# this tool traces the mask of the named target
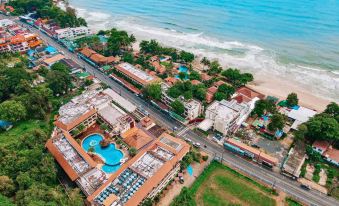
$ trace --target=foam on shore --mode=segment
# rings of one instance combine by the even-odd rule
[[[259,78],[264,81],[261,76],[283,80],[292,86],[289,90],[296,91],[292,88],[299,87],[298,91],[303,91],[312,95],[333,101],[339,102],[339,76],[338,72],[326,70],[319,68],[301,65],[296,65],[291,63],[285,64],[280,63],[278,58],[273,51],[267,50],[258,46],[236,41],[222,41],[218,39],[209,37],[201,33],[184,33],[169,29],[157,28],[145,24],[138,19],[131,17],[128,18],[119,16],[115,17],[105,13],[88,11],[86,9],[76,8],[79,16],[85,18],[90,28],[96,31],[114,27],[125,30],[133,34],[139,39],[155,39],[167,46],[175,47],[179,49],[190,51],[199,56],[205,56],[211,59],[218,59],[223,66],[230,67],[236,67],[254,74],[255,78]]]

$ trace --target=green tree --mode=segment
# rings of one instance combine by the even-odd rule
[[[186,73],[182,72],[179,72],[178,77],[179,75],[179,79],[184,80],[186,79]]]
[[[161,100],[162,92],[161,85],[159,84],[151,84],[147,85],[144,89],[144,95],[149,98],[150,97],[156,100]]]
[[[189,75],[189,79],[192,80],[199,80],[200,81],[201,80],[201,76],[199,72],[195,71],[191,71]]]
[[[275,113],[276,113],[276,106],[272,101],[266,100],[259,100],[255,102],[255,107],[252,112],[252,115],[256,115],[260,117],[266,113],[266,112]]]
[[[180,59],[187,63],[191,63],[194,59],[194,54],[193,54],[189,52],[183,51],[183,49],[180,53]]]
[[[225,93],[221,92],[216,92],[214,95],[214,99],[218,101],[220,101],[228,98],[228,97]]]
[[[121,53],[121,49],[125,50],[132,45],[135,41],[135,37],[131,35],[130,37],[126,31],[121,31],[114,28],[110,30],[109,37],[107,42],[107,46],[109,53],[114,55],[119,54]]]
[[[277,114],[273,114],[271,118],[271,121],[268,125],[268,129],[271,131],[282,130],[284,126],[285,122],[285,119],[283,115],[279,113],[275,113]]]
[[[201,101],[205,100],[207,91],[205,87],[204,86],[203,84],[201,87],[198,85],[197,85],[193,87],[193,96],[197,99]]]
[[[8,100],[0,104],[0,119],[3,120],[11,122],[16,122],[25,118],[27,114],[26,108],[20,102],[13,100]]]
[[[233,86],[238,87],[242,86],[246,84],[251,81],[253,81],[253,75],[249,73],[247,73],[241,74],[240,70],[238,69],[236,69],[230,68],[222,72],[222,75],[227,78],[227,79]]]
[[[176,101],[173,101],[170,105],[173,110],[176,114],[181,115],[184,113],[185,109],[184,105],[178,100],[174,100]]]
[[[50,89],[52,90],[54,95],[62,94],[67,93],[70,87],[71,83],[71,79],[68,73],[66,73],[59,71],[52,71],[50,72],[49,72],[46,78],[46,80]]]
[[[0,205],[3,206],[15,206],[15,204],[13,204],[11,200],[4,196],[0,194]]]
[[[307,135],[308,130],[307,126],[304,124],[302,124],[298,126],[298,130],[294,131],[294,139],[299,142],[304,142],[305,138],[306,133]]]
[[[191,90],[187,90],[189,91],[185,91],[183,94],[184,98],[187,100],[189,100],[193,98],[193,95]]]
[[[130,147],[128,151],[130,156],[134,157],[137,153],[137,149],[133,147],[131,147],[131,149]]]
[[[126,52],[123,56],[122,60],[125,62],[127,62],[131,64],[134,64],[134,58],[132,53]]]
[[[170,97],[175,98],[179,97],[182,93],[180,89],[177,85],[175,85],[171,87],[167,90],[167,93]]]
[[[332,102],[328,105],[327,106],[324,112],[325,113],[331,116],[332,117],[334,117],[339,123],[339,105],[337,103],[333,102]]]
[[[60,62],[58,62],[56,63],[51,66],[51,70],[54,71],[58,71],[63,73],[68,74],[70,71],[69,67],[64,64]]]
[[[210,66],[211,62],[205,57],[203,57],[200,62],[202,64],[206,66]]]
[[[290,107],[292,107],[298,105],[298,98],[296,93],[292,93],[288,94],[286,101],[287,101],[287,105]]]
[[[160,46],[158,42],[155,40],[153,39],[149,41],[142,40],[144,41],[141,41],[139,45],[140,47],[140,51],[144,53],[149,53],[153,55],[158,54],[160,50]]]
[[[210,65],[210,69],[208,70],[208,74],[214,76],[219,74],[222,70],[222,68],[219,62],[215,60],[211,62]]]
[[[230,98],[235,92],[235,91],[234,87],[230,86],[226,84],[223,84],[218,87],[218,92],[224,93],[226,95],[226,99]]]
[[[308,131],[306,137],[312,141],[317,140],[337,141],[339,138],[339,124],[334,118],[327,114],[318,114],[310,119],[306,124]]]

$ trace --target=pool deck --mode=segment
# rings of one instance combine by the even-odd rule
[[[82,134],[78,135],[76,139],[80,139],[81,141],[81,142],[87,137],[93,134],[99,134],[103,136],[104,136],[105,139],[111,140],[111,137],[102,130],[98,124],[94,124],[94,125],[90,127],[85,131]],[[123,153],[124,157],[129,157],[128,151],[125,149],[121,149],[118,145],[118,144],[113,141],[115,140],[112,140],[112,143],[116,145],[117,149],[121,151]],[[101,165],[100,167],[100,169],[103,164],[102,164],[104,160],[100,155],[95,153],[96,156],[101,158],[101,161],[96,161],[96,159],[92,157],[92,159]]]

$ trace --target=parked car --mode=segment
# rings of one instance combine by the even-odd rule
[[[192,144],[194,145],[192,146],[198,147],[196,148],[200,148],[201,144],[197,142]]]
[[[192,143],[192,140],[188,138],[185,138],[185,141],[189,143]]]
[[[311,187],[310,186],[305,184],[301,184],[300,187],[305,190],[311,190]]]

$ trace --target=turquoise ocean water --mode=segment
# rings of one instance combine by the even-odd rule
[[[78,9],[78,14],[86,18],[92,28],[99,29],[107,29],[111,27],[123,28],[134,33],[139,39],[157,39],[164,44],[191,51],[202,56],[217,58],[225,65],[238,67],[252,72],[258,75],[263,74],[271,74],[277,77],[286,78],[324,97],[339,101],[339,0],[333,0],[235,0],[159,0],[70,0],[70,5]]]

